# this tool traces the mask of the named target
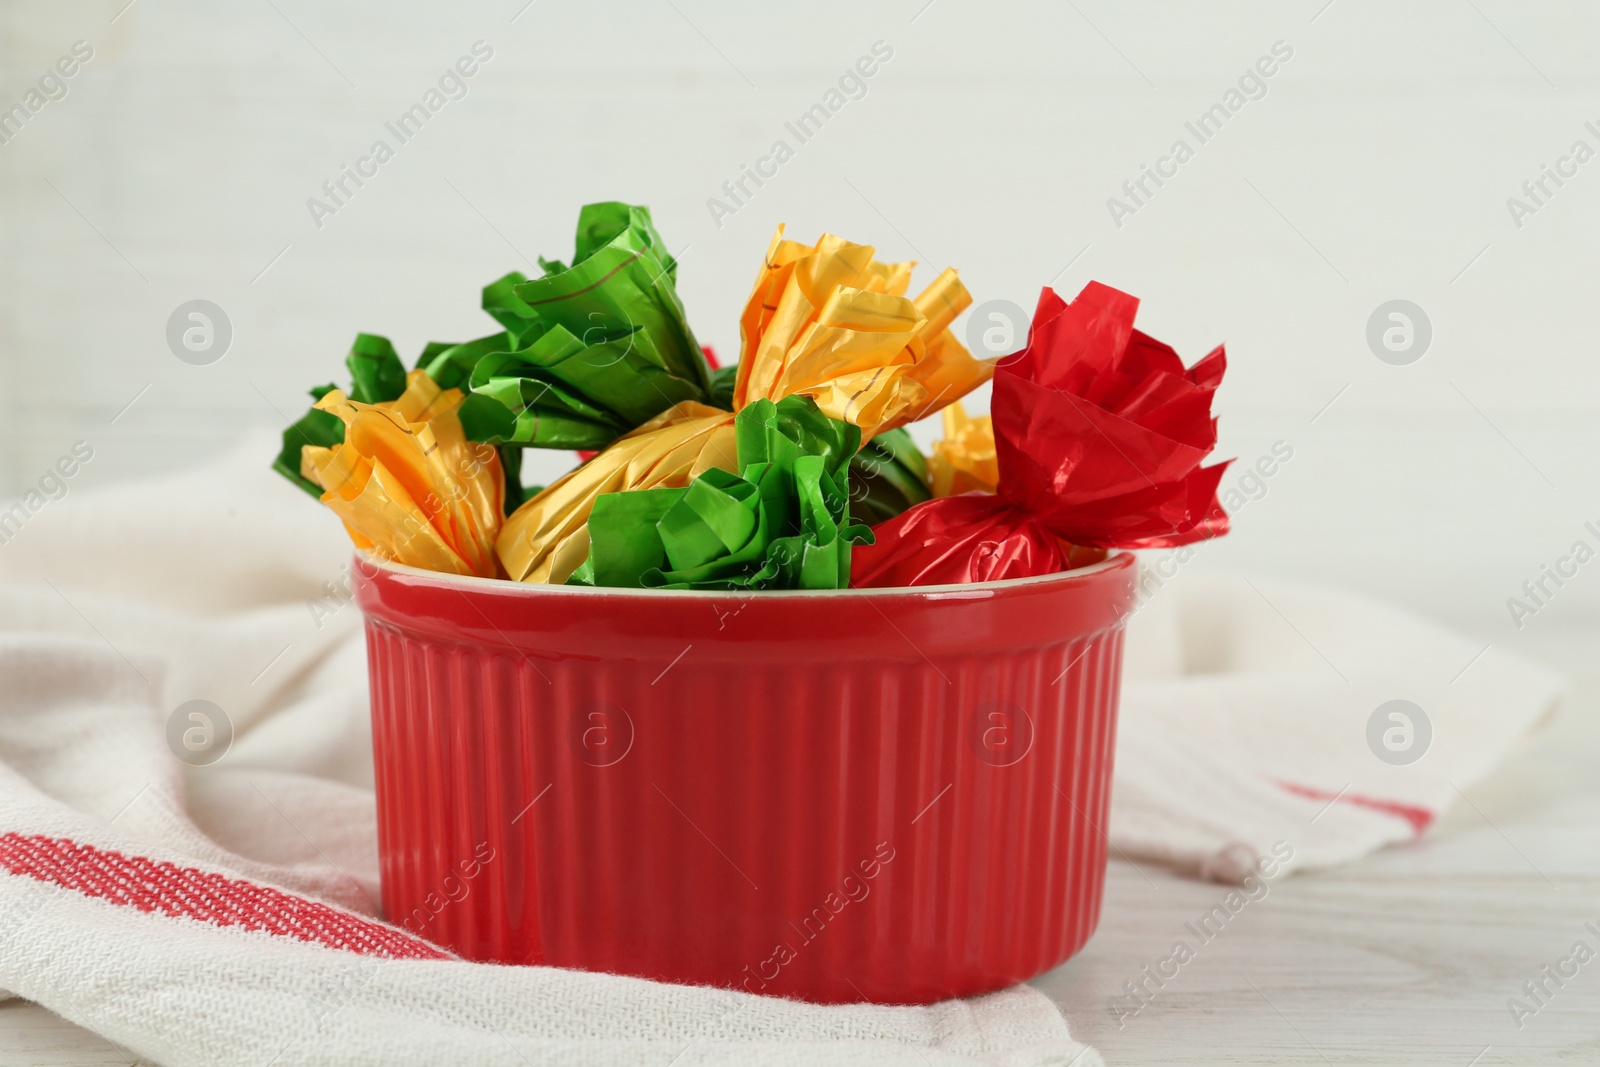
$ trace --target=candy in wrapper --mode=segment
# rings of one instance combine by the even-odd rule
[[[999,478],[992,421],[989,415],[970,417],[959,401],[945,408],[942,415],[944,437],[935,444],[927,460],[928,481],[934,497],[957,496],[971,491],[995,493]]]
[[[301,472],[302,450],[307,447],[334,448],[344,440],[344,423],[335,415],[314,407],[284,430],[280,452],[273,462],[273,468],[304,491],[319,499],[325,490]],[[314,401],[319,401],[327,394],[338,389],[332,383],[309,390]]]
[[[1216,422],[1209,411],[1225,370],[1225,352],[1220,346],[1186,371],[1175,350],[1132,328],[1137,298],[1092,282],[1069,307],[1049,288],[1042,293],[1028,346],[1006,366],[991,403],[998,461],[1004,474],[1002,492],[1072,544],[1111,548],[1173,547],[1225,534],[1229,521],[1216,498],[1216,487],[1227,465],[1199,466],[1216,444]]]
[[[702,352],[712,373],[711,383],[710,407],[731,411],[732,405],[731,397],[736,367],[722,367],[711,345],[702,345]],[[599,454],[600,449],[577,449],[581,462],[587,462]],[[535,496],[541,489],[527,493],[528,498]]]
[[[598,449],[680,401],[706,402],[712,395],[711,370],[691,331],[675,289],[675,263],[652,224],[648,209],[619,203],[597,203],[581,209],[573,266],[544,260],[545,276],[532,280],[515,271],[484,287],[482,305],[505,331],[460,344],[429,344],[418,364],[442,385],[471,391],[461,416],[471,439],[500,444],[585,450]]]
[[[475,363],[467,384],[474,397],[475,434],[493,442],[547,448],[598,449],[675,403],[686,400],[705,401],[710,391],[648,362],[627,333],[607,340],[596,334],[589,344],[562,326],[552,325],[522,350],[489,352]],[[484,405],[480,398],[497,402]]]
[[[533,319],[558,326],[592,344],[613,333],[623,336],[644,364],[655,366],[691,383],[704,394],[709,388],[709,368],[689,326],[675,287],[676,263],[653,226],[648,208],[612,202],[586,205],[580,212],[574,261],[570,268],[556,261],[541,261],[546,275],[514,285],[513,294],[520,304],[509,307],[501,322],[512,330],[512,319]]]
[[[971,391],[990,377],[993,364],[974,359],[948,328],[972,300],[953,269],[945,269],[914,301],[904,297],[912,263],[884,265],[873,261],[873,249],[827,234],[811,247],[783,239],[783,226],[778,227],[741,319],[742,352],[734,398],[736,408],[762,397],[775,400],[795,394],[811,396],[827,416],[861,426],[864,441],[883,431],[912,422]]]
[[[590,553],[571,579],[574,584],[680,589],[836,589],[848,584],[851,544],[871,539],[867,527],[849,524],[844,468],[860,444],[858,427],[824,417],[810,398],[794,396],[777,403],[761,399],[743,408],[735,420],[739,454],[744,461],[739,476],[712,467],[685,487],[629,491],[598,496],[588,521]]]
[[[852,458],[849,467],[849,488],[852,518],[869,526],[884,522],[914,505],[930,498],[927,462],[904,427],[879,433]]]
[[[1038,521],[996,494],[973,492],[964,495],[938,498],[910,509],[889,522],[874,527],[875,544],[854,549],[851,586],[858,587],[888,587],[977,582],[1047,574],[1069,569],[1067,547]]]
[[[594,501],[600,494],[662,487],[682,488],[711,467],[733,473],[737,471],[737,451],[733,416],[727,412],[689,401],[671,408],[611,444],[603,452],[551,484],[506,519],[495,547],[505,570],[513,580],[564,583],[588,554],[589,546],[585,524]]]
[[[645,208],[617,203],[588,204],[580,214],[573,267],[544,260],[545,277],[531,280],[514,271],[483,288],[482,307],[503,326],[503,331],[461,343],[431,342],[416,364],[441,387],[466,393],[455,411],[467,440],[495,445],[503,478],[502,501],[509,512],[522,504],[526,494],[520,480],[522,447],[598,449],[679,402],[712,399],[711,367],[692,336],[675,289],[675,265]],[[348,399],[369,404],[394,401],[406,389],[406,373],[387,338],[362,333],[347,360],[354,382]],[[285,431],[283,447],[273,467],[308,492],[321,497],[322,489],[301,473],[302,448],[333,448],[344,440],[344,425],[331,413],[314,408]],[[335,387],[330,385],[311,390],[318,400]],[[724,376],[723,394],[731,396],[731,374]]]
[[[979,573],[1009,577],[1051,573],[1079,561],[1085,549],[1173,547],[1225,534],[1229,521],[1215,494],[1226,465],[1200,466],[1217,441],[1210,405],[1226,364],[1220,347],[1186,371],[1175,351],[1132,328],[1137,299],[1093,282],[1068,306],[1049,288],[1043,290],[1026,349],[1003,362],[996,372],[991,408],[998,474],[997,495],[966,494],[929,500],[874,529],[876,544],[856,548],[852,581],[856,586],[921,585],[973,581]]]
[[[885,265],[873,260],[873,249],[826,234],[814,247],[783,240],[781,226],[770,247],[741,319],[742,355],[736,369],[731,401],[737,410],[762,399],[776,402],[794,394],[810,397],[827,417],[859,427],[863,441],[938,409],[989,379],[993,364],[973,359],[948,327],[971,300],[952,269],[944,272],[914,300],[905,298],[912,263]],[[690,472],[685,449],[716,446],[729,438],[709,431],[699,414],[685,414],[680,404],[679,414],[653,421],[649,450],[674,456],[673,481],[656,481],[655,466],[638,464],[633,450],[606,448],[576,472],[528,502],[506,522],[498,548],[509,575],[525,581],[565,581],[583,557],[577,532],[597,494],[667,486],[680,487],[711,466],[737,473],[734,457],[712,456]],[[560,488],[559,504],[542,498]]]
[[[346,359],[346,365],[352,377],[352,386],[348,394],[349,399],[366,404],[380,404],[397,400],[406,390],[406,372],[391,343],[384,337],[363,333],[358,335]],[[302,449],[307,446],[330,448],[344,442],[345,426],[338,416],[315,406],[284,430],[281,450],[272,467],[311,495],[321,498],[324,489],[302,473]],[[319,401],[337,387],[331,384],[311,389],[313,399]]]
[[[458,389],[442,389],[422,370],[406,375],[404,392],[392,400],[366,403],[333,389],[320,396],[315,409],[340,421],[343,439],[330,446],[302,446],[300,476],[323,489],[321,499],[341,518],[355,543],[379,557],[420,568],[493,578],[501,574],[493,548],[501,519],[502,475],[494,448],[466,440],[456,413],[464,397]],[[355,391],[371,397],[375,392],[358,377]]]

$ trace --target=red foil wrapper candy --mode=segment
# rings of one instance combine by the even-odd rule
[[[1068,569],[1090,549],[1175,547],[1222,535],[1230,523],[1215,494],[1227,463],[1201,467],[1217,441],[1211,403],[1225,370],[1225,352],[1220,346],[1188,370],[1174,350],[1133,328],[1138,299],[1093,281],[1068,305],[1050,288],[1043,289],[1025,350],[999,364],[994,377],[991,411],[999,472],[996,494],[972,493],[927,501],[874,528],[875,543],[854,548],[852,586],[873,587],[947,584],[1042,575]]]

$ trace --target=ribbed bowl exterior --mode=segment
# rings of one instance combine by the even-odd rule
[[[384,908],[391,919],[469,959],[587,969],[831,1002],[920,1003],[1003,988],[1057,966],[1084,945],[1098,919],[1105,869],[1106,823],[1124,619],[1133,599],[1133,559],[1123,554],[1093,568],[1051,578],[934,589],[750,595],[576,589],[459,579],[359,560],[357,597],[367,619]]]

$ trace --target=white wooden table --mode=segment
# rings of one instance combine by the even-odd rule
[[[1600,658],[1600,630],[1567,629],[1541,638],[1533,651],[1572,674],[1578,683],[1569,705],[1415,846],[1390,850],[1342,870],[1279,880],[1198,952],[1137,1016],[1119,1022],[1107,1002],[1184,934],[1183,925],[1219,902],[1226,889],[1118,861],[1111,864],[1104,914],[1097,934],[1078,957],[1035,983],[1062,1006],[1078,1036],[1098,1047],[1109,1064],[1475,1064],[1600,1063],[1600,957],[1584,966],[1517,1028],[1506,1002],[1582,940],[1600,951],[1600,938],[1585,929],[1586,921],[1600,927]],[[137,1063],[136,1057],[30,1003],[0,1003],[0,1064],[103,1065]]]

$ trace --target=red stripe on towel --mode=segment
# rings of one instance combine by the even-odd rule
[[[1411,825],[1414,835],[1420,837],[1436,818],[1434,811],[1418,806],[1343,792],[1330,792],[1290,782],[1278,781],[1277,785],[1290,793],[1313,800],[1336,801],[1353,805],[1404,819]]]
[[[399,959],[450,959],[448,955],[420,940],[395,929],[348,914],[330,906],[265,886],[171,863],[96,848],[67,839],[11,832],[0,834],[0,868],[116,904],[135,907],[140,911],[284,936],[366,956]]]

